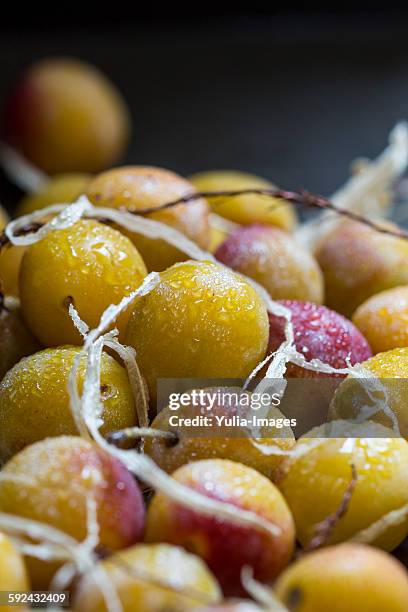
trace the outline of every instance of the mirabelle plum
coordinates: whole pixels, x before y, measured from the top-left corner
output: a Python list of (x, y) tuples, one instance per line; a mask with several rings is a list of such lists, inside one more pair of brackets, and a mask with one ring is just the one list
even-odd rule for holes
[(85, 188), (91, 177), (87, 174), (75, 173), (57, 175), (53, 177), (36, 193), (27, 195), (23, 198), (19, 204), (17, 212), (19, 216), (30, 214), (34, 211), (41, 209), (53, 204), (60, 203), (70, 203), (75, 201), (85, 190)]
[(369, 341), (372, 348), (375, 353), (382, 352), (396, 348), (408, 346), (408, 285), (387, 290), (373, 296), (358, 307), (353, 316), (353, 322), (359, 328)]
[(137, 350), (139, 366), (147, 381), (152, 398), (156, 397), (156, 381), (160, 378), (245, 378), (265, 355), (268, 338), (268, 319), (265, 305), (255, 289), (232, 271), (210, 262), (190, 262), (177, 264), (160, 274), (160, 281), (151, 292), (135, 301), (127, 329), (126, 342)]
[(289, 562), (293, 552), (294, 542), (294, 529), (292, 517), (285, 501), (277, 489), (268, 479), (249, 467), (223, 459), (214, 459), (194, 462), (180, 468), (172, 475), (177, 481), (209, 497), (220, 500), (257, 514), (280, 528), (280, 534), (274, 536), (266, 531), (250, 526), (239, 526), (217, 516), (209, 517), (175, 503), (161, 493), (157, 493), (152, 500), (148, 510), (147, 521), (146, 542), (167, 542), (182, 546), (202, 557), (218, 579), (226, 596), (243, 594), (240, 577), (243, 566), (248, 565), (253, 568), (255, 576), (260, 580), (270, 583)]
[(218, 605), (207, 606), (202, 608), (197, 609), (196, 612), (261, 612), (265, 608), (261, 608), (251, 601), (232, 599), (224, 602)]
[(7, 224), (9, 219), (8, 216), (8, 215), (4, 208), (0, 206), (0, 231), (2, 231)]
[(277, 595), (288, 608), (297, 612), (361, 612), (406, 612), (408, 597), (408, 575), (403, 565), (390, 555), (372, 547), (359, 544), (346, 543), (318, 550), (302, 557), (283, 572), (279, 578), (275, 587)]
[[(334, 311), (315, 303), (290, 300), (281, 300), (282, 305), (290, 310), (295, 339), (296, 348), (309, 361), (317, 359), (335, 368), (345, 368), (350, 360), (351, 364), (361, 363), (372, 355), (369, 345), (362, 333), (347, 319)], [(275, 352), (285, 339), (284, 333), (285, 319), (269, 314), (270, 332), (268, 352)], [(334, 376), (305, 369), (293, 364), (288, 364), (287, 375), (293, 377), (310, 378), (329, 376)], [(338, 377), (344, 377), (344, 374), (334, 374)]]
[[(6, 244), (0, 249), (0, 291), (7, 295), (18, 296), (18, 276), (20, 267), (20, 263), (25, 250), (24, 248)], [(5, 210), (0, 205), (0, 231), (2, 231), (8, 222), (8, 216)]]
[(87, 172), (97, 172), (116, 163), (123, 154), (128, 140), (130, 126), (128, 112), (123, 99), (110, 81), (95, 67), (71, 58), (49, 58), (38, 62), (29, 67), (16, 83), (7, 100), (5, 118), (5, 136), (7, 141), (38, 167), (51, 174), (74, 171)]
[[(202, 561), (198, 558), (177, 547), (164, 544), (145, 545), (139, 544), (124, 551), (118, 552), (100, 563), (110, 582), (115, 588), (122, 605), (123, 612), (162, 612), (166, 610), (191, 610), (202, 604), (215, 603), (221, 599), (220, 589), (215, 579)], [(75, 596), (74, 609), (80, 612), (108, 612), (100, 587), (91, 574), (82, 578)]]
[[(352, 477), (351, 465), (355, 466), (357, 481), (347, 511), (337, 523), (328, 543), (344, 542), (388, 513), (408, 503), (408, 477), (406, 466), (408, 459), (408, 443), (402, 438), (391, 437), (393, 432), (376, 423), (368, 422), (354, 426), (338, 421), (337, 437), (327, 437), (325, 425), (316, 428), (298, 440), (296, 447), (306, 451), (299, 456), (288, 457), (280, 464), (277, 482), (295, 518), (297, 537), (303, 546), (307, 546), (315, 534), (316, 525), (338, 510)], [(373, 542), (376, 546), (391, 551), (408, 535), (408, 520), (390, 527)]]
[[(0, 532), (0, 592), (29, 591), (29, 583), (27, 574), (23, 559), (21, 555), (6, 535)], [(0, 605), (0, 612), (6, 612), (10, 610), (10, 606), (6, 605)], [(24, 606), (12, 606), (16, 610), (22, 610)]]
[(0, 308), (0, 381), (9, 370), (23, 357), (30, 355), (40, 349), (40, 346), (27, 327), (22, 317), (19, 309), (10, 309)]
[(265, 287), (274, 299), (287, 299), (306, 300), (319, 303), (323, 301), (324, 288), (322, 275), (318, 265), (312, 255), (295, 242), (291, 236), (280, 229), (264, 225), (258, 224), (239, 228), (230, 234), (226, 240), (218, 248), (215, 253), (216, 258), (233, 269), (252, 278)]
[[(0, 460), (6, 460), (26, 446), (47, 437), (63, 435), (77, 435), (77, 430), (70, 409), (70, 400), (67, 389), (69, 376), (80, 347), (63, 347), (44, 350), (22, 360), (9, 371), (0, 385)], [(112, 431), (136, 425), (137, 421), (131, 387), (125, 369), (110, 355), (103, 352), (101, 366), (101, 383), (104, 424), (101, 429), (102, 435)], [(78, 377), (78, 385), (81, 392), (86, 364), (84, 359), (81, 364)]]
[(338, 223), (332, 231), (318, 244), (315, 254), (317, 260), (323, 272), (325, 284), (326, 304), (338, 312), (350, 317), (359, 305), (376, 293), (396, 286), (408, 284), (408, 241), (385, 235), (357, 222), (346, 220)]
[(26, 247), (17, 246), (10, 244), (5, 244), (0, 251), (0, 289), (6, 295), (18, 297), (19, 295), (19, 275), (22, 259), (26, 251)]
[[(208, 198), (215, 213), (240, 224), (262, 223), (280, 227), (286, 230), (292, 230), (296, 223), (296, 216), (292, 205), (281, 200), (264, 195), (250, 194), (239, 195), (241, 196)], [(236, 190), (255, 188), (271, 188), (275, 186), (265, 179), (245, 172), (220, 170), (197, 173), (189, 178), (198, 191), (213, 191)]]
[[(381, 353), (362, 363), (362, 367), (366, 369), (380, 379), (381, 384), (387, 395), (385, 410), (379, 410), (369, 415), (370, 419), (391, 428), (396, 418), (401, 436), (408, 438), (408, 416), (407, 412), (408, 406), (407, 384), (408, 372), (408, 347), (395, 349)], [(360, 418), (366, 408), (379, 406), (379, 397), (372, 399), (370, 387), (368, 387), (369, 379), (356, 378), (349, 376), (338, 387), (332, 401), (329, 412), (329, 419), (351, 419)]]
[(220, 216), (215, 213), (211, 213), (209, 218), (210, 232), (210, 236), (208, 248), (208, 252), (214, 253), (217, 249), (226, 239), (234, 230), (238, 229), (239, 225), (224, 218)]
[[(20, 279), (20, 290), (22, 311), (27, 322), (34, 335), (46, 346), (81, 343), (81, 336), (74, 327), (68, 311), (69, 302), (73, 303), (82, 319), (92, 328), (97, 326), (103, 312), (109, 305), (119, 303), (121, 299), (139, 286), (146, 274), (145, 265), (137, 250), (127, 238), (114, 229), (92, 220), (82, 220), (67, 229), (52, 232), (39, 242), (29, 247), (22, 261)], [(128, 310), (120, 316), (116, 324), (120, 330), (124, 329), (129, 316)]]
[[(268, 407), (267, 418), (282, 424), (278, 427), (263, 427), (259, 429), (221, 425), (216, 422), (216, 417), (235, 417), (240, 416), (252, 419), (253, 413), (249, 406), (241, 407), (239, 398), (242, 391), (237, 388), (205, 389), (204, 401), (198, 407), (192, 399), (190, 405), (183, 405), (176, 411), (176, 425), (172, 424), (175, 414), (170, 407), (164, 408), (153, 421), (151, 428), (174, 433), (176, 439), (150, 438), (145, 441), (145, 452), (150, 455), (161, 468), (170, 473), (192, 460), (211, 459), (228, 459), (239, 462), (255, 469), (271, 479), (284, 456), (272, 452), (275, 447), (283, 451), (294, 447), (295, 439), (290, 426), (284, 426), (285, 417), (275, 406)], [(206, 416), (214, 420), (210, 428), (204, 428), (202, 438), (198, 428), (183, 425), (183, 419), (193, 418), (198, 415)], [(220, 398), (212, 407), (209, 397)]]
[[(55, 527), (81, 541), (87, 536), (87, 499), (92, 498), (96, 501), (100, 544), (110, 550), (117, 550), (135, 544), (141, 537), (144, 521), (144, 504), (140, 490), (132, 476), (121, 463), (94, 444), (79, 437), (63, 436), (44, 440), (27, 447), (11, 459), (2, 469), (0, 483), (0, 511), (42, 522)], [(27, 561), (33, 589), (46, 589), (53, 574), (59, 566), (55, 563), (47, 563), (27, 556)]]
[[(95, 177), (89, 184), (86, 190), (86, 194), (90, 201), (97, 206), (105, 206), (113, 208), (124, 208), (134, 212), (143, 209), (157, 208), (166, 203), (170, 202), (195, 191), (194, 187), (190, 182), (173, 172), (161, 168), (140, 166), (130, 166), (110, 170)], [(149, 214), (150, 218), (173, 227), (200, 245), (204, 249), (208, 247), (210, 238), (209, 215), (209, 206), (205, 200), (200, 199), (184, 204), (180, 204), (170, 208)], [(162, 271), (176, 262), (186, 260), (186, 255), (173, 246), (162, 240), (153, 240), (139, 234), (127, 232), (121, 227), (122, 232), (132, 240), (142, 255), (149, 271)]]

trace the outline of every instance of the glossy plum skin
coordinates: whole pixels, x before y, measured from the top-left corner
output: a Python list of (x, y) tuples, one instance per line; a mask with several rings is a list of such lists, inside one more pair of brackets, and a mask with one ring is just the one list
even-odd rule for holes
[(0, 288), (5, 295), (19, 297), (19, 275), (22, 259), (26, 251), (26, 247), (17, 246), (10, 244), (5, 244), (0, 251)]
[[(4, 294), (12, 296), (18, 296), (18, 277), (21, 260), (24, 254), (25, 249), (22, 247), (17, 247), (7, 244), (0, 249), (0, 289)], [(5, 227), (9, 220), (7, 213), (1, 206), (0, 208), (0, 233)]]
[(351, 317), (356, 308), (371, 296), (390, 288), (408, 284), (408, 242), (391, 236), (387, 236), (357, 222), (347, 220), (339, 222), (331, 232), (317, 245), (315, 256), (323, 272), (324, 277), (326, 298), (325, 302), (327, 306), (346, 316)]
[[(402, 438), (394, 437), (391, 430), (371, 421), (356, 425), (336, 420), (337, 435), (328, 437), (325, 425), (312, 430), (298, 440), (295, 449), (299, 449), (300, 455), (286, 458), (279, 467), (276, 482), (290, 508), (295, 520), (297, 537), (302, 546), (307, 546), (315, 534), (316, 525), (338, 510), (352, 478), (351, 464), (356, 468), (357, 481), (347, 511), (337, 523), (328, 542), (332, 544), (345, 542), (380, 519), (384, 515), (403, 506), (408, 503), (408, 476), (406, 468), (408, 457), (408, 443)], [(392, 550), (408, 535), (408, 520), (388, 527), (372, 544), (388, 551)]]
[[(362, 363), (362, 367), (376, 376), (388, 396), (386, 402), (389, 410), (379, 410), (370, 415), (370, 419), (392, 429), (397, 424), (400, 433), (404, 438), (408, 438), (408, 415), (407, 411), (408, 405), (407, 387), (408, 371), (408, 347), (406, 348), (398, 348), (378, 354)], [(330, 405), (329, 418), (334, 420), (339, 419), (353, 419), (361, 417), (361, 409), (366, 406), (373, 407), (373, 401), (370, 397), (370, 389), (366, 390), (363, 380), (349, 376), (338, 387)]]
[[(209, 570), (201, 560), (180, 548), (164, 544), (140, 544), (119, 552), (100, 563), (110, 581), (115, 587), (124, 612), (162, 612), (166, 610), (182, 611), (194, 609), (205, 601), (210, 605), (218, 602), (221, 597), (219, 586)], [(74, 601), (74, 610), (78, 612), (108, 612), (100, 588), (91, 575), (86, 575), (80, 582)]]
[(10, 310), (4, 308), (0, 310), (0, 381), (11, 368), (24, 357), (30, 355), (39, 350), (41, 346), (31, 333), (26, 324), (22, 316), (19, 308)]
[(0, 231), (2, 231), (7, 224), (9, 219), (8, 216), (8, 215), (4, 208), (0, 206)]
[[(248, 428), (234, 429), (235, 437), (231, 434), (231, 430), (225, 429), (221, 426), (212, 429), (211, 434), (205, 432), (202, 438), (196, 428), (193, 435), (190, 427), (175, 426), (171, 424), (171, 417), (173, 413), (169, 406), (160, 411), (150, 427), (163, 431), (170, 431), (177, 436), (176, 441), (156, 437), (146, 439), (144, 449), (160, 467), (168, 473), (172, 473), (181, 466), (193, 461), (205, 459), (229, 459), (243, 464), (255, 469), (272, 480), (276, 470), (283, 459), (285, 455), (277, 454), (268, 454), (268, 449), (278, 448), (280, 452), (294, 447), (295, 437), (289, 425), (278, 429), (273, 427), (261, 429), (261, 434), (256, 430)], [(240, 414), (246, 418), (250, 409), (239, 407), (239, 403), (232, 404), (227, 402), (227, 393), (242, 392), (237, 388), (215, 388), (206, 390), (209, 394), (221, 393), (225, 399), (211, 407), (208, 403), (197, 406), (192, 404), (180, 407), (177, 411), (177, 419), (192, 418), (199, 414), (215, 419), (215, 415), (229, 417)], [(284, 419), (284, 415), (275, 407), (269, 407), (267, 415), (269, 419)]]
[[(123, 297), (129, 294), (141, 284), (147, 272), (142, 258), (132, 243), (119, 232), (112, 228), (92, 220), (81, 220), (69, 228), (48, 234), (44, 239), (29, 247), (23, 258), (20, 275), (20, 291), (22, 311), (31, 331), (46, 346), (58, 346), (66, 344), (82, 344), (82, 338), (74, 326), (68, 311), (69, 303), (73, 303), (82, 319), (92, 328), (98, 325), (102, 314), (109, 305), (119, 303)], [(117, 319), (117, 326), (121, 332), (126, 326), (129, 315), (127, 310)]]
[(359, 307), (353, 314), (353, 322), (365, 335), (369, 341), (375, 354), (377, 353), (408, 346), (408, 284), (407, 286), (397, 287), (384, 291), (373, 296), (363, 303)]
[[(237, 223), (244, 225), (255, 223), (261, 223), (279, 227), (290, 232), (296, 224), (296, 215), (291, 204), (278, 199), (256, 194), (244, 194), (239, 196), (227, 197), (214, 197), (208, 199), (215, 213)], [(245, 172), (222, 170), (196, 173), (189, 178), (198, 191), (213, 191), (238, 190), (252, 188), (271, 188), (275, 186), (265, 179)]]
[[(27, 447), (11, 459), (3, 468), (2, 473), (5, 479), (0, 481), (0, 511), (35, 520), (55, 527), (81, 541), (87, 536), (87, 497), (92, 496), (96, 501), (100, 545), (110, 550), (118, 550), (138, 542), (142, 535), (145, 514), (143, 498), (139, 488), (132, 476), (120, 462), (95, 445), (78, 437), (63, 436), (44, 440)], [(48, 563), (28, 557), (27, 562), (33, 588), (46, 589), (53, 574), (58, 566), (54, 563)]]
[[(23, 558), (11, 541), (6, 535), (0, 532), (0, 592), (25, 591), (29, 591), (29, 582)], [(9, 612), (11, 606), (5, 605), (0, 605), (0, 612)], [(16, 610), (23, 610), (25, 606), (12, 606)]]
[(391, 556), (378, 549), (360, 544), (347, 543), (318, 550), (302, 557), (283, 572), (275, 585), (276, 594), (287, 606), (296, 601), (296, 612), (363, 612), (406, 612), (408, 597), (408, 576), (405, 567)]
[[(303, 354), (307, 361), (318, 359), (332, 367), (341, 369), (347, 367), (347, 359), (353, 365), (369, 359), (372, 355), (370, 347), (367, 341), (360, 331), (346, 318), (325, 306), (313, 303), (293, 300), (280, 300), (281, 304), (290, 310), (292, 323), (294, 328), (295, 344), (298, 351)], [(284, 319), (273, 315), (269, 313), (270, 331), (268, 352), (274, 352), (284, 340)], [(288, 364), (287, 375), (293, 377), (309, 377), (313, 378), (332, 375), (305, 369), (293, 364)], [(344, 374), (335, 374), (334, 376), (343, 378)]]
[[(144, 209), (154, 209), (195, 191), (194, 186), (187, 180), (174, 172), (161, 168), (145, 166), (128, 166), (109, 170), (95, 177), (89, 184), (86, 190), (86, 195), (93, 204), (100, 207), (123, 208), (133, 211)], [(152, 213), (147, 217), (173, 227), (204, 249), (208, 247), (210, 242), (209, 205), (204, 199), (199, 199)], [(121, 227), (121, 231), (130, 238), (140, 252), (149, 271), (162, 271), (179, 261), (187, 259), (186, 255), (178, 249), (163, 240), (151, 239)]]
[(280, 527), (281, 531), (280, 535), (274, 536), (255, 527), (244, 527), (229, 523), (226, 519), (206, 516), (174, 503), (161, 493), (157, 493), (149, 506), (147, 519), (146, 542), (167, 542), (182, 546), (200, 556), (207, 564), (219, 581), (226, 596), (237, 596), (243, 593), (240, 580), (240, 573), (243, 566), (248, 565), (254, 568), (255, 576), (266, 582), (271, 582), (289, 562), (293, 553), (294, 541), (294, 527), (292, 517), (285, 501), (275, 486), (266, 478), (250, 468), (228, 460), (217, 459), (193, 462), (178, 469), (172, 476), (179, 482), (210, 497), (227, 502), (240, 508), (249, 510)]
[(265, 355), (268, 337), (268, 320), (265, 305), (255, 289), (232, 271), (210, 262), (190, 262), (175, 265), (160, 274), (160, 280), (150, 293), (135, 300), (127, 329), (125, 342), (136, 349), (140, 368), (147, 381), (152, 399), (156, 397), (156, 381), (161, 378), (245, 378)]
[(289, 299), (306, 300), (319, 303), (323, 301), (324, 291), (322, 274), (318, 265), (313, 256), (294, 241), (292, 237), (281, 229), (265, 225), (256, 224), (248, 226), (240, 227), (229, 235), (225, 241), (216, 249), (215, 255), (218, 260), (235, 270), (255, 280), (266, 288), (273, 299)]
[[(77, 431), (71, 411), (68, 390), (69, 375), (80, 349), (79, 347), (61, 347), (53, 349), (47, 349), (34, 354), (15, 365), (7, 374), (0, 385), (0, 461), (5, 461), (28, 445), (48, 437), (63, 435), (77, 435)], [(103, 353), (101, 363), (102, 418), (104, 422), (100, 432), (104, 435), (116, 430), (137, 425), (137, 419), (132, 390), (125, 369), (110, 355)], [(80, 394), (82, 390), (86, 363), (84, 359), (80, 366), (77, 380)]]
[(5, 109), (4, 128), (6, 140), (29, 160), (49, 174), (68, 172), (97, 172), (116, 163), (123, 154), (127, 144), (130, 125), (128, 111), (122, 98), (111, 82), (95, 67), (71, 58), (49, 58), (35, 63), (22, 74), (9, 95)]

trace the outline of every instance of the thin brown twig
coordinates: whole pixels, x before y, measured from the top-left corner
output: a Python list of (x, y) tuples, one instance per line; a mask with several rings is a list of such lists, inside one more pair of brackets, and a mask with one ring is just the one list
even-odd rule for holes
[(336, 526), (340, 520), (347, 512), (357, 481), (357, 472), (354, 464), (351, 464), (352, 477), (339, 506), (336, 510), (322, 521), (314, 526), (314, 536), (303, 550), (302, 552), (307, 553), (311, 552), (327, 544)]
[[(179, 204), (187, 204), (201, 198), (232, 197), (244, 195), (262, 195), (305, 207), (329, 211), (361, 223), (380, 233), (392, 236), (398, 238), (408, 240), (408, 232), (402, 229), (392, 229), (381, 225), (365, 217), (347, 209), (341, 208), (322, 196), (312, 194), (306, 190), (300, 190), (299, 192), (269, 188), (247, 188), (249, 189), (213, 191), (192, 192), (172, 201), (155, 208), (148, 208), (132, 211), (133, 214), (139, 214), (144, 215), (173, 207)], [(284, 203), (280, 202), (274, 205), (272, 209), (282, 205)], [(213, 203), (217, 206), (217, 201)]]

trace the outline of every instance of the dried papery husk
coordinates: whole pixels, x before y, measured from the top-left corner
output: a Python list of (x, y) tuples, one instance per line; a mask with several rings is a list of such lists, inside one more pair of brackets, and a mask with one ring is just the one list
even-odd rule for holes
[(266, 445), (258, 442), (256, 438), (251, 438), (252, 443), (260, 452), (266, 456), (278, 456), (289, 457), (297, 459), (303, 456), (312, 450), (322, 445), (325, 441), (325, 439), (313, 440), (308, 441), (308, 442), (290, 449), (283, 449), (277, 445), (269, 443)]
[(360, 364), (356, 364), (352, 367), (349, 363), (349, 370), (352, 377), (356, 379), (360, 379), (364, 381), (364, 388), (372, 402), (372, 406), (366, 406), (364, 405), (359, 407), (359, 414), (354, 421), (356, 423), (368, 421), (375, 414), (382, 412), (389, 418), (392, 424), (392, 429), (397, 436), (401, 436), (398, 420), (397, 416), (390, 407), (390, 405), (387, 388), (381, 381), (381, 379), (376, 376), (367, 368)]
[[(8, 223), (5, 229), (5, 233), (11, 244), (18, 246), (29, 246), (40, 241), (53, 231), (61, 230), (71, 227), (85, 215), (92, 206), (85, 196), (81, 196), (77, 201), (71, 204), (55, 204), (20, 217)], [(52, 218), (33, 231), (19, 235), (28, 226), (39, 223), (50, 215)]]
[(0, 164), (8, 178), (17, 186), (24, 191), (30, 193), (35, 193), (45, 186), (49, 180), (49, 176), (26, 159), (12, 147), (3, 142), (0, 145)]
[[(147, 388), (144, 382), (136, 360), (136, 352), (133, 347), (122, 345), (118, 340), (119, 331), (116, 328), (111, 334), (110, 339), (106, 338), (105, 342), (105, 346), (116, 352), (126, 368), (133, 395), (138, 418), (138, 422), (140, 426), (145, 427), (148, 425), (148, 413), (149, 401)], [(75, 326), (85, 340), (89, 330), (89, 326), (82, 320), (72, 302), (69, 306), (69, 314)]]
[(225, 233), (230, 233), (235, 230), (241, 226), (240, 224), (221, 216), (216, 213), (212, 212), (209, 218), (210, 226), (215, 228), (227, 232)]
[(20, 306), (20, 301), (18, 297), (9, 295), (3, 295), (2, 300), (3, 298), (3, 305), (6, 309), (10, 311), (17, 310)]
[[(338, 207), (370, 217), (382, 217), (387, 210), (385, 193), (387, 194), (397, 179), (404, 174), (408, 166), (408, 124), (404, 122), (399, 122), (390, 133), (389, 144), (381, 154), (373, 161), (367, 162), (360, 172), (354, 175), (337, 191), (329, 199)], [(303, 224), (295, 234), (296, 239), (312, 251), (319, 241), (333, 229), (339, 218), (335, 213), (331, 212), (320, 213), (316, 218)]]
[(364, 544), (370, 544), (374, 542), (390, 528), (390, 527), (399, 525), (408, 519), (408, 504), (407, 504), (384, 515), (377, 521), (366, 528), (356, 533), (349, 541)]
[(173, 440), (177, 439), (177, 435), (170, 431), (163, 431), (158, 429), (147, 427), (130, 427), (124, 429), (115, 431), (110, 434), (109, 438), (110, 442), (114, 438), (120, 440), (121, 436), (124, 439), (140, 438), (144, 437), (153, 438), (159, 438), (164, 439)]
[(241, 581), (243, 586), (250, 596), (265, 610), (269, 612), (289, 612), (287, 608), (283, 604), (276, 596), (271, 588), (269, 588), (257, 580), (253, 576), (253, 569), (248, 566), (244, 566), (241, 572)]

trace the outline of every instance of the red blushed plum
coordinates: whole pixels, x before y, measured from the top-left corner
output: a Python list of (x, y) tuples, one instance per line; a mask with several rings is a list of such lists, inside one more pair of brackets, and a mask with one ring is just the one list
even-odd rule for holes
[[(81, 541), (87, 536), (87, 500), (93, 498), (96, 502), (100, 544), (110, 550), (118, 550), (129, 546), (141, 540), (144, 523), (144, 504), (141, 492), (133, 477), (121, 463), (94, 444), (78, 437), (63, 436), (44, 440), (27, 447), (12, 458), (2, 469), (3, 478), (0, 482), (0, 511), (41, 522), (55, 527)], [(27, 561), (33, 588), (44, 589), (59, 566), (28, 557)]]
[[(291, 311), (296, 347), (299, 352), (303, 354), (307, 361), (318, 359), (335, 368), (346, 368), (348, 358), (351, 364), (361, 363), (373, 355), (366, 339), (353, 323), (338, 313), (324, 306), (309, 302), (290, 300), (282, 300), (280, 303)], [(270, 330), (268, 353), (277, 350), (285, 338), (284, 333), (285, 322), (283, 318), (269, 314)], [(333, 376), (344, 378), (343, 374), (330, 375), (302, 368), (294, 364), (289, 364), (287, 371), (288, 377), (311, 378)]]
[(273, 299), (288, 299), (307, 300), (322, 303), (324, 294), (323, 277), (319, 267), (313, 256), (300, 245), (287, 233), (279, 228), (258, 224), (240, 227), (229, 235), (227, 239), (219, 246), (215, 253), (217, 259), (233, 269), (252, 278), (265, 287)]
[(247, 565), (252, 567), (256, 578), (267, 583), (271, 583), (289, 562), (293, 554), (295, 533), (293, 520), (285, 500), (274, 485), (266, 478), (251, 468), (228, 460), (217, 459), (194, 462), (177, 469), (173, 476), (177, 481), (209, 497), (226, 502), (243, 510), (249, 511), (279, 528), (280, 534), (274, 535), (261, 526), (239, 525), (221, 517), (204, 515), (173, 502), (162, 493), (157, 493), (148, 509), (146, 538), (147, 542), (166, 542), (180, 545), (199, 556), (205, 561), (219, 581), (226, 596), (241, 596), (244, 592), (241, 582), (241, 569)]

